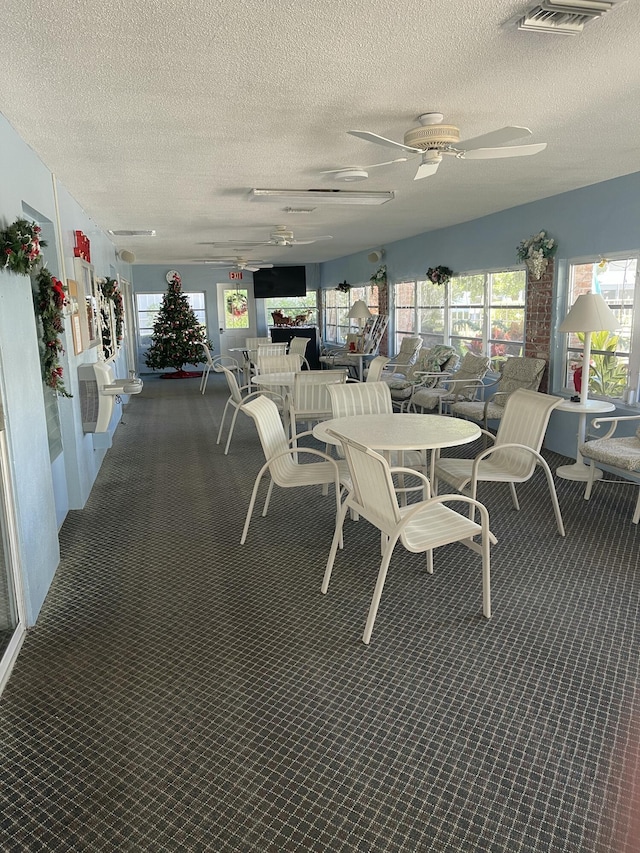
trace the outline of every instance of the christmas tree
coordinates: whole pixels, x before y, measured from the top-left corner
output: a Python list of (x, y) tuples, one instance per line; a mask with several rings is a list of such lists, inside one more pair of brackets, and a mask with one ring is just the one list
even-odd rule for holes
[(187, 296), (181, 291), (181, 278), (176, 272), (170, 281), (153, 327), (152, 342), (145, 358), (146, 365), (154, 369), (173, 368), (180, 373), (183, 365), (187, 363), (196, 365), (203, 360), (203, 352), (198, 344), (202, 343), (211, 349), (212, 345), (206, 336), (205, 327), (200, 324), (190, 305)]

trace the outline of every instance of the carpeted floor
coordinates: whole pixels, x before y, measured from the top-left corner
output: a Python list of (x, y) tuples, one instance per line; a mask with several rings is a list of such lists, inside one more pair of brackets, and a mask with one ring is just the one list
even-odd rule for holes
[[(494, 853), (636, 853), (639, 849), (640, 771), (638, 727), (639, 611), (638, 529), (630, 521), (636, 488), (601, 485), (587, 504), (579, 483), (556, 481), (568, 536), (558, 537), (542, 474), (520, 488), (521, 512), (512, 511), (507, 487), (484, 485), (481, 491), (499, 541), (492, 553), (493, 619), (481, 618), (479, 558), (457, 544), (436, 551), (434, 576), (426, 575), (423, 557), (398, 550), (391, 567), (370, 647), (360, 641), (377, 570), (380, 537), (366, 522), (348, 522), (328, 596), (319, 593), (333, 526), (333, 502), (315, 489), (276, 491), (267, 518), (255, 516), (245, 547), (238, 544), (254, 477), (263, 460), (252, 420), (241, 415), (228, 457), (214, 442), (227, 393), (220, 376), (212, 374), (204, 398), (194, 382), (146, 380), (143, 394), (132, 398), (85, 510), (70, 513), (61, 531), (62, 562), (36, 627), (30, 632), (0, 704), (0, 851), (215, 851), (219, 853), (412, 853), (416, 851), (490, 851)], [(566, 459), (546, 454), (553, 469)]]

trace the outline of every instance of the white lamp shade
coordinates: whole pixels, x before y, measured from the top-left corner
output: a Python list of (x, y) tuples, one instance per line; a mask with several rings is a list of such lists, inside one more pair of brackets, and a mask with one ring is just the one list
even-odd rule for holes
[(347, 315), (348, 318), (361, 320), (370, 318), (372, 315), (370, 311), (363, 300), (357, 300), (351, 307)]
[(616, 331), (620, 323), (600, 294), (592, 293), (580, 295), (559, 327), (559, 332), (577, 332)]

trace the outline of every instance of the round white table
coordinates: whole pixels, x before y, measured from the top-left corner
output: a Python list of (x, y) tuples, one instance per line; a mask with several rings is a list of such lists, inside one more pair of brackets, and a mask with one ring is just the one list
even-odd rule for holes
[(431, 450), (431, 479), (433, 479), (434, 468), (440, 449), (469, 443), (480, 437), (481, 431), (478, 424), (462, 419), (438, 415), (429, 415), (406, 413), (360, 415), (333, 419), (320, 422), (313, 429), (313, 435), (317, 440), (331, 444), (339, 444), (339, 440), (328, 432), (330, 430), (374, 450), (386, 453), (393, 451), (420, 450)]
[[(559, 477), (566, 479), (586, 482), (589, 478), (589, 466), (585, 464), (578, 448), (585, 441), (586, 431), (586, 418), (588, 414), (601, 414), (615, 410), (615, 404), (605, 401), (587, 399), (584, 403), (567, 400), (555, 407), (555, 411), (569, 412), (579, 414), (576, 451), (576, 462), (570, 465), (561, 466), (555, 470)], [(595, 479), (600, 479), (603, 475), (601, 470), (595, 469)]]

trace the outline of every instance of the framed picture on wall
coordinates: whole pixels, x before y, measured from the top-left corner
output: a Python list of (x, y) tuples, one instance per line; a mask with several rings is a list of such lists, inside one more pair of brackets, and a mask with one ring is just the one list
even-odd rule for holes
[(81, 334), (83, 348), (87, 349), (98, 346), (101, 342), (100, 328), (99, 297), (97, 284), (95, 278), (93, 265), (80, 258), (74, 258), (74, 264), (75, 274), (78, 285), (78, 297)]
[(75, 280), (67, 279), (67, 289), (69, 308), (68, 314), (71, 326), (74, 349), (74, 354), (77, 355), (83, 351), (83, 347), (80, 314), (80, 304), (78, 300), (78, 284)]

